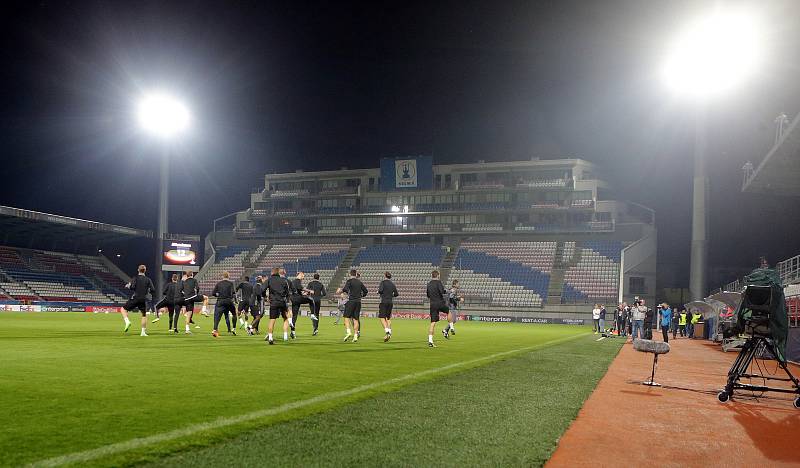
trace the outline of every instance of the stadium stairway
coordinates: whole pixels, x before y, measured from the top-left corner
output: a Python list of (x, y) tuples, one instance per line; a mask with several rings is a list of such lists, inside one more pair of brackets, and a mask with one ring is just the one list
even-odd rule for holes
[(333, 299), (333, 295), (335, 292), (344, 281), (355, 258), (360, 250), (360, 246), (354, 246), (352, 245), (338, 266), (336, 272), (327, 286), (325, 290), (329, 291), (328, 299)]
[(563, 286), (564, 274), (567, 267), (564, 256), (565, 248), (565, 242), (559, 241), (556, 248), (555, 259), (550, 276), (548, 291), (547, 303), (552, 305), (556, 304), (560, 304), (563, 292)]
[(448, 251), (445, 255), (442, 261), (440, 268), (440, 275), (441, 279), (445, 285), (449, 285), (449, 278), (451, 270), (457, 257), (458, 252), (460, 248), (460, 240), (456, 240), (454, 244), (450, 245)]

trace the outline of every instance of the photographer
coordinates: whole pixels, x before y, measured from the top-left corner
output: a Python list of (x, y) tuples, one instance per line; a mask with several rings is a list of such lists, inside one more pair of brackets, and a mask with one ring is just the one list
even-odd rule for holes
[(643, 304), (645, 303), (637, 297), (634, 302), (634, 304), (631, 308), (631, 319), (632, 323), (631, 330), (631, 342), (638, 338), (639, 339), (644, 339), (644, 322), (647, 311), (647, 307)]
[(645, 317), (644, 322), (644, 339), (652, 340), (652, 333), (655, 313), (652, 308), (646, 307)]
[(670, 327), (672, 323), (672, 311), (667, 303), (663, 303), (658, 306), (660, 313), (660, 319), (663, 341), (665, 342), (669, 342), (669, 335)]

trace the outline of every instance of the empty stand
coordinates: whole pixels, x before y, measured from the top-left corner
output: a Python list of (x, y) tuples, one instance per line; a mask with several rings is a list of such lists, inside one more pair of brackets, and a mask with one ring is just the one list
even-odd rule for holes
[(217, 282), (221, 280), (223, 271), (229, 271), (231, 280), (235, 282), (243, 276), (245, 268), (243, 262), (249, 258), (250, 251), (248, 248), (240, 246), (218, 247), (214, 258), (214, 263), (202, 270), (198, 275), (198, 282), (202, 293), (209, 294)]
[(461, 284), (462, 291), (467, 298), (483, 301), (493, 306), (512, 307), (541, 307), (547, 295), (551, 271), (555, 260), (556, 242), (543, 241), (527, 242), (466, 242), (462, 244), (450, 275), (450, 279), (458, 279)]
[(370, 292), (364, 302), (378, 302), (377, 290), (380, 282), (384, 277), (384, 272), (389, 271), (393, 274), (392, 280), (397, 287), (400, 296), (394, 300), (398, 303), (420, 304), (426, 300), (426, 286), (431, 277), (431, 272), (440, 267), (446, 248), (441, 246), (426, 244), (384, 244), (365, 247), (360, 250), (353, 261), (352, 267), (357, 269), (361, 275), (361, 280)]
[(564, 289), (562, 295), (562, 302), (592, 302), (596, 301), (615, 302), (618, 294), (619, 273), (622, 245), (619, 241), (585, 241), (576, 254), (579, 258), (576, 264), (567, 269), (564, 276)]
[(266, 254), (256, 267), (256, 274), (268, 276), (272, 267), (281, 267), (285, 268), (289, 277), (296, 275), (298, 271), (303, 271), (306, 275), (305, 282), (311, 281), (313, 273), (320, 273), (320, 282), (327, 286), (331, 280), (350, 247), (348, 243), (334, 243), (328, 244), (317, 243), (313, 244), (277, 244), (270, 247)]
[(124, 302), (123, 280), (110, 271), (104, 261), (98, 257), (81, 256), (65, 253), (0, 247), (0, 269), (4, 274), (6, 281), (0, 284), (8, 296), (18, 300), (36, 300), (103, 303), (104, 304)]

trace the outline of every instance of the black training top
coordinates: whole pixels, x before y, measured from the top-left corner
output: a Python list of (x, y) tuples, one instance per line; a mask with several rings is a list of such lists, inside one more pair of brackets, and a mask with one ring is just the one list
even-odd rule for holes
[(212, 295), (216, 297), (221, 300), (232, 300), (235, 294), (235, 287), (232, 281), (228, 279), (223, 279), (215, 285), (212, 291)]
[(263, 296), (264, 296), (265, 290), (263, 283), (257, 282), (256, 282), (252, 290), (252, 302), (256, 302), (260, 301)]
[(151, 280), (146, 276), (140, 273), (131, 280), (129, 288), (133, 292), (132, 299), (137, 300), (146, 300), (148, 293), (155, 296), (155, 289)]
[(241, 297), (243, 301), (250, 301), (253, 295), (254, 288), (253, 285), (249, 282), (242, 281), (236, 288), (236, 292), (241, 291)]
[(177, 297), (179, 293), (177, 288), (178, 284), (175, 282), (170, 281), (165, 287), (163, 292), (164, 298), (166, 302), (171, 304), (175, 303)]
[(285, 306), (287, 298), (289, 297), (289, 283), (283, 278), (278, 275), (271, 275), (267, 283), (267, 288), (271, 307), (272, 306)]
[(392, 281), (388, 279), (384, 279), (380, 284), (378, 289), (378, 293), (381, 299), (381, 303), (392, 303), (394, 297), (398, 297), (399, 294), (395, 285)]
[(200, 290), (197, 281), (194, 277), (191, 277), (186, 279), (183, 283), (181, 291), (185, 300), (193, 296), (200, 294)]
[(431, 303), (444, 304), (446, 303), (446, 291), (442, 283), (439, 279), (432, 279), (428, 284), (426, 294), (429, 299)]
[(359, 301), (360, 303), (361, 298), (366, 296), (368, 292), (367, 288), (363, 284), (360, 279), (356, 278), (349, 278), (342, 289), (343, 292), (348, 293), (348, 301)]
[(318, 280), (314, 279), (308, 283), (307, 288), (312, 291), (311, 298), (316, 301), (319, 301), (322, 297), (328, 295), (324, 285)]
[(300, 279), (296, 278), (292, 280), (291, 281), (291, 293), (293, 297), (297, 298), (302, 296), (303, 287), (302, 282)]

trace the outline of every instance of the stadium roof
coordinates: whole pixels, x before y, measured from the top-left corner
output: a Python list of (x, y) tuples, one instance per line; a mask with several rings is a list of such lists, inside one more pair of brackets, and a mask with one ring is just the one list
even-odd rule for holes
[(800, 130), (798, 126), (800, 118), (795, 118), (783, 136), (768, 153), (752, 174), (743, 184), (742, 192), (758, 193), (789, 196), (800, 196)]
[(0, 206), (0, 241), (8, 245), (19, 245), (40, 242), (82, 244), (99, 244), (136, 238), (153, 238), (152, 231), (90, 221), (46, 213), (4, 206)]

